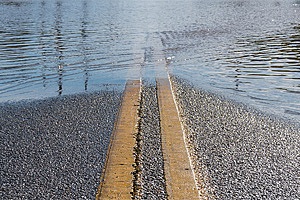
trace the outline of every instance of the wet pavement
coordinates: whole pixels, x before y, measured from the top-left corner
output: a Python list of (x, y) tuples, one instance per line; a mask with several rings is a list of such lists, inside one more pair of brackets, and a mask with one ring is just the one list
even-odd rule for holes
[(300, 87), (299, 83), (300, 33), (300, 2), (296, 0), (254, 0), (250, 1), (238, 0), (163, 0), (126, 0), (114, 1), (82, 0), (46, 1), (28, 0), (24, 1), (1, 0), (0, 8), (0, 102), (27, 99), (35, 99), (86, 92), (97, 91), (111, 85), (123, 87), (127, 79), (154, 78), (167, 68), (174, 74), (189, 80), (194, 84), (217, 93), (222, 93), (242, 102), (253, 105), (262, 110), (300, 121), (300, 108), (299, 101)]
[(215, 94), (196, 88), (186, 81), (177, 77), (172, 77), (171, 80), (174, 92), (185, 130), (188, 147), (199, 188), (204, 189), (211, 195), (211, 199), (300, 199), (299, 184), (299, 156), (300, 150), (299, 146), (300, 132), (299, 126), (266, 115), (258, 111)]
[(161, 142), (160, 117), (158, 105), (157, 91), (156, 86), (146, 82), (145, 81), (142, 87), (141, 93), (140, 112), (139, 110), (140, 117), (138, 139), (139, 144), (138, 157), (138, 167), (139, 171), (138, 172), (137, 183), (136, 187), (139, 187), (135, 199), (167, 199), (166, 185), (165, 181), (164, 168), (164, 161)]
[[(96, 93), (82, 94), (15, 103), (5, 103), (0, 105), (0, 132), (1, 178), (0, 199), (94, 199), (96, 194), (116, 116), (120, 106), (122, 93), (114, 91), (102, 91)], [(199, 191), (205, 192), (208, 199), (299, 199), (299, 137), (300, 129), (297, 125), (267, 115), (247, 106), (195, 87), (185, 80), (171, 75), (172, 87), (184, 130), (185, 139)], [(137, 181), (139, 189), (134, 199), (167, 199), (166, 186), (164, 175), (164, 159), (162, 154), (160, 132), (160, 114), (158, 110), (156, 86), (144, 82), (141, 95), (139, 135), (139, 172)]]
[(94, 199), (95, 197), (105, 159), (106, 153), (114, 123), (121, 99), (121, 92), (102, 91), (96, 93), (75, 95), (28, 102), (12, 103), (0, 104), (0, 163), (1, 167), (0, 172), (0, 199)]

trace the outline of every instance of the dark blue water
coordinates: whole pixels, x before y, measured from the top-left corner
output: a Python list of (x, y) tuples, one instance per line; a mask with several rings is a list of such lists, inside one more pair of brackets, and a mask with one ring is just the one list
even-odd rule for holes
[(110, 0), (0, 0), (0, 101), (14, 101), (24, 99), (41, 98), (103, 89), (122, 88), (126, 80), (144, 78), (151, 79), (171, 73), (187, 79), (199, 87), (219, 93), (271, 113), (300, 121), (300, 0), (255, 0), (251, 1), (239, 0)]

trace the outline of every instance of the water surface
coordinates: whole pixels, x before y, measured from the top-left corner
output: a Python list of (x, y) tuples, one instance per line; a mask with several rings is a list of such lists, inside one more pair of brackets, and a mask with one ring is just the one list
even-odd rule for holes
[(190, 80), (194, 84), (202, 88), (216, 92), (271, 113), (299, 121), (300, 117), (300, 22), (300, 0), (255, 0), (251, 1), (237, 0), (117, 0), (1, 0), (0, 8), (0, 101), (16, 100), (56, 96), (110, 88), (122, 88), (127, 79), (145, 78), (152, 79), (158, 76), (165, 76), (167, 70), (171, 73)]

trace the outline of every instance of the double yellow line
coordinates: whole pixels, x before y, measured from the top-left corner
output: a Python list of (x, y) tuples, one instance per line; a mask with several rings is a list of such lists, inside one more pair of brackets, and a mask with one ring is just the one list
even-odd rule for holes
[[(127, 82), (125, 89), (122, 103), (118, 118), (112, 136), (106, 162), (100, 184), (97, 194), (96, 199), (131, 199), (132, 195), (134, 163), (133, 149), (135, 145), (135, 137), (137, 130), (138, 113), (140, 89), (141, 84), (139, 80)], [(162, 145), (164, 159), (165, 175), (168, 199), (188, 200), (199, 199), (199, 194), (195, 184), (194, 178), (184, 140), (183, 133), (179, 119), (178, 114), (171, 90), (169, 79), (157, 79), (158, 98), (161, 123)]]

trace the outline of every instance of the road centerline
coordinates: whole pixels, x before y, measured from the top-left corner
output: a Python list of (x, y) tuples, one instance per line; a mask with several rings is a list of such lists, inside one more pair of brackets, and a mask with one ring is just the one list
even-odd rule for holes
[(189, 160), (186, 148), (185, 146), (183, 133), (179, 119), (178, 114), (172, 93), (169, 80), (160, 78), (157, 81), (158, 98), (160, 114), (161, 124), (162, 143), (163, 153), (164, 158), (165, 162), (164, 167), (165, 165), (166, 186), (168, 195), (168, 199), (199, 199), (199, 194), (195, 182)]
[(139, 99), (140, 89), (140, 80), (134, 80), (132, 81), (128, 81), (126, 84), (122, 103), (112, 136), (107, 156), (106, 165), (103, 172), (97, 194), (95, 199), (131, 199), (132, 184), (133, 177), (132, 173), (134, 170), (133, 166), (134, 162), (133, 149), (135, 144), (135, 140), (134, 135), (137, 130), (136, 126), (138, 118)]

